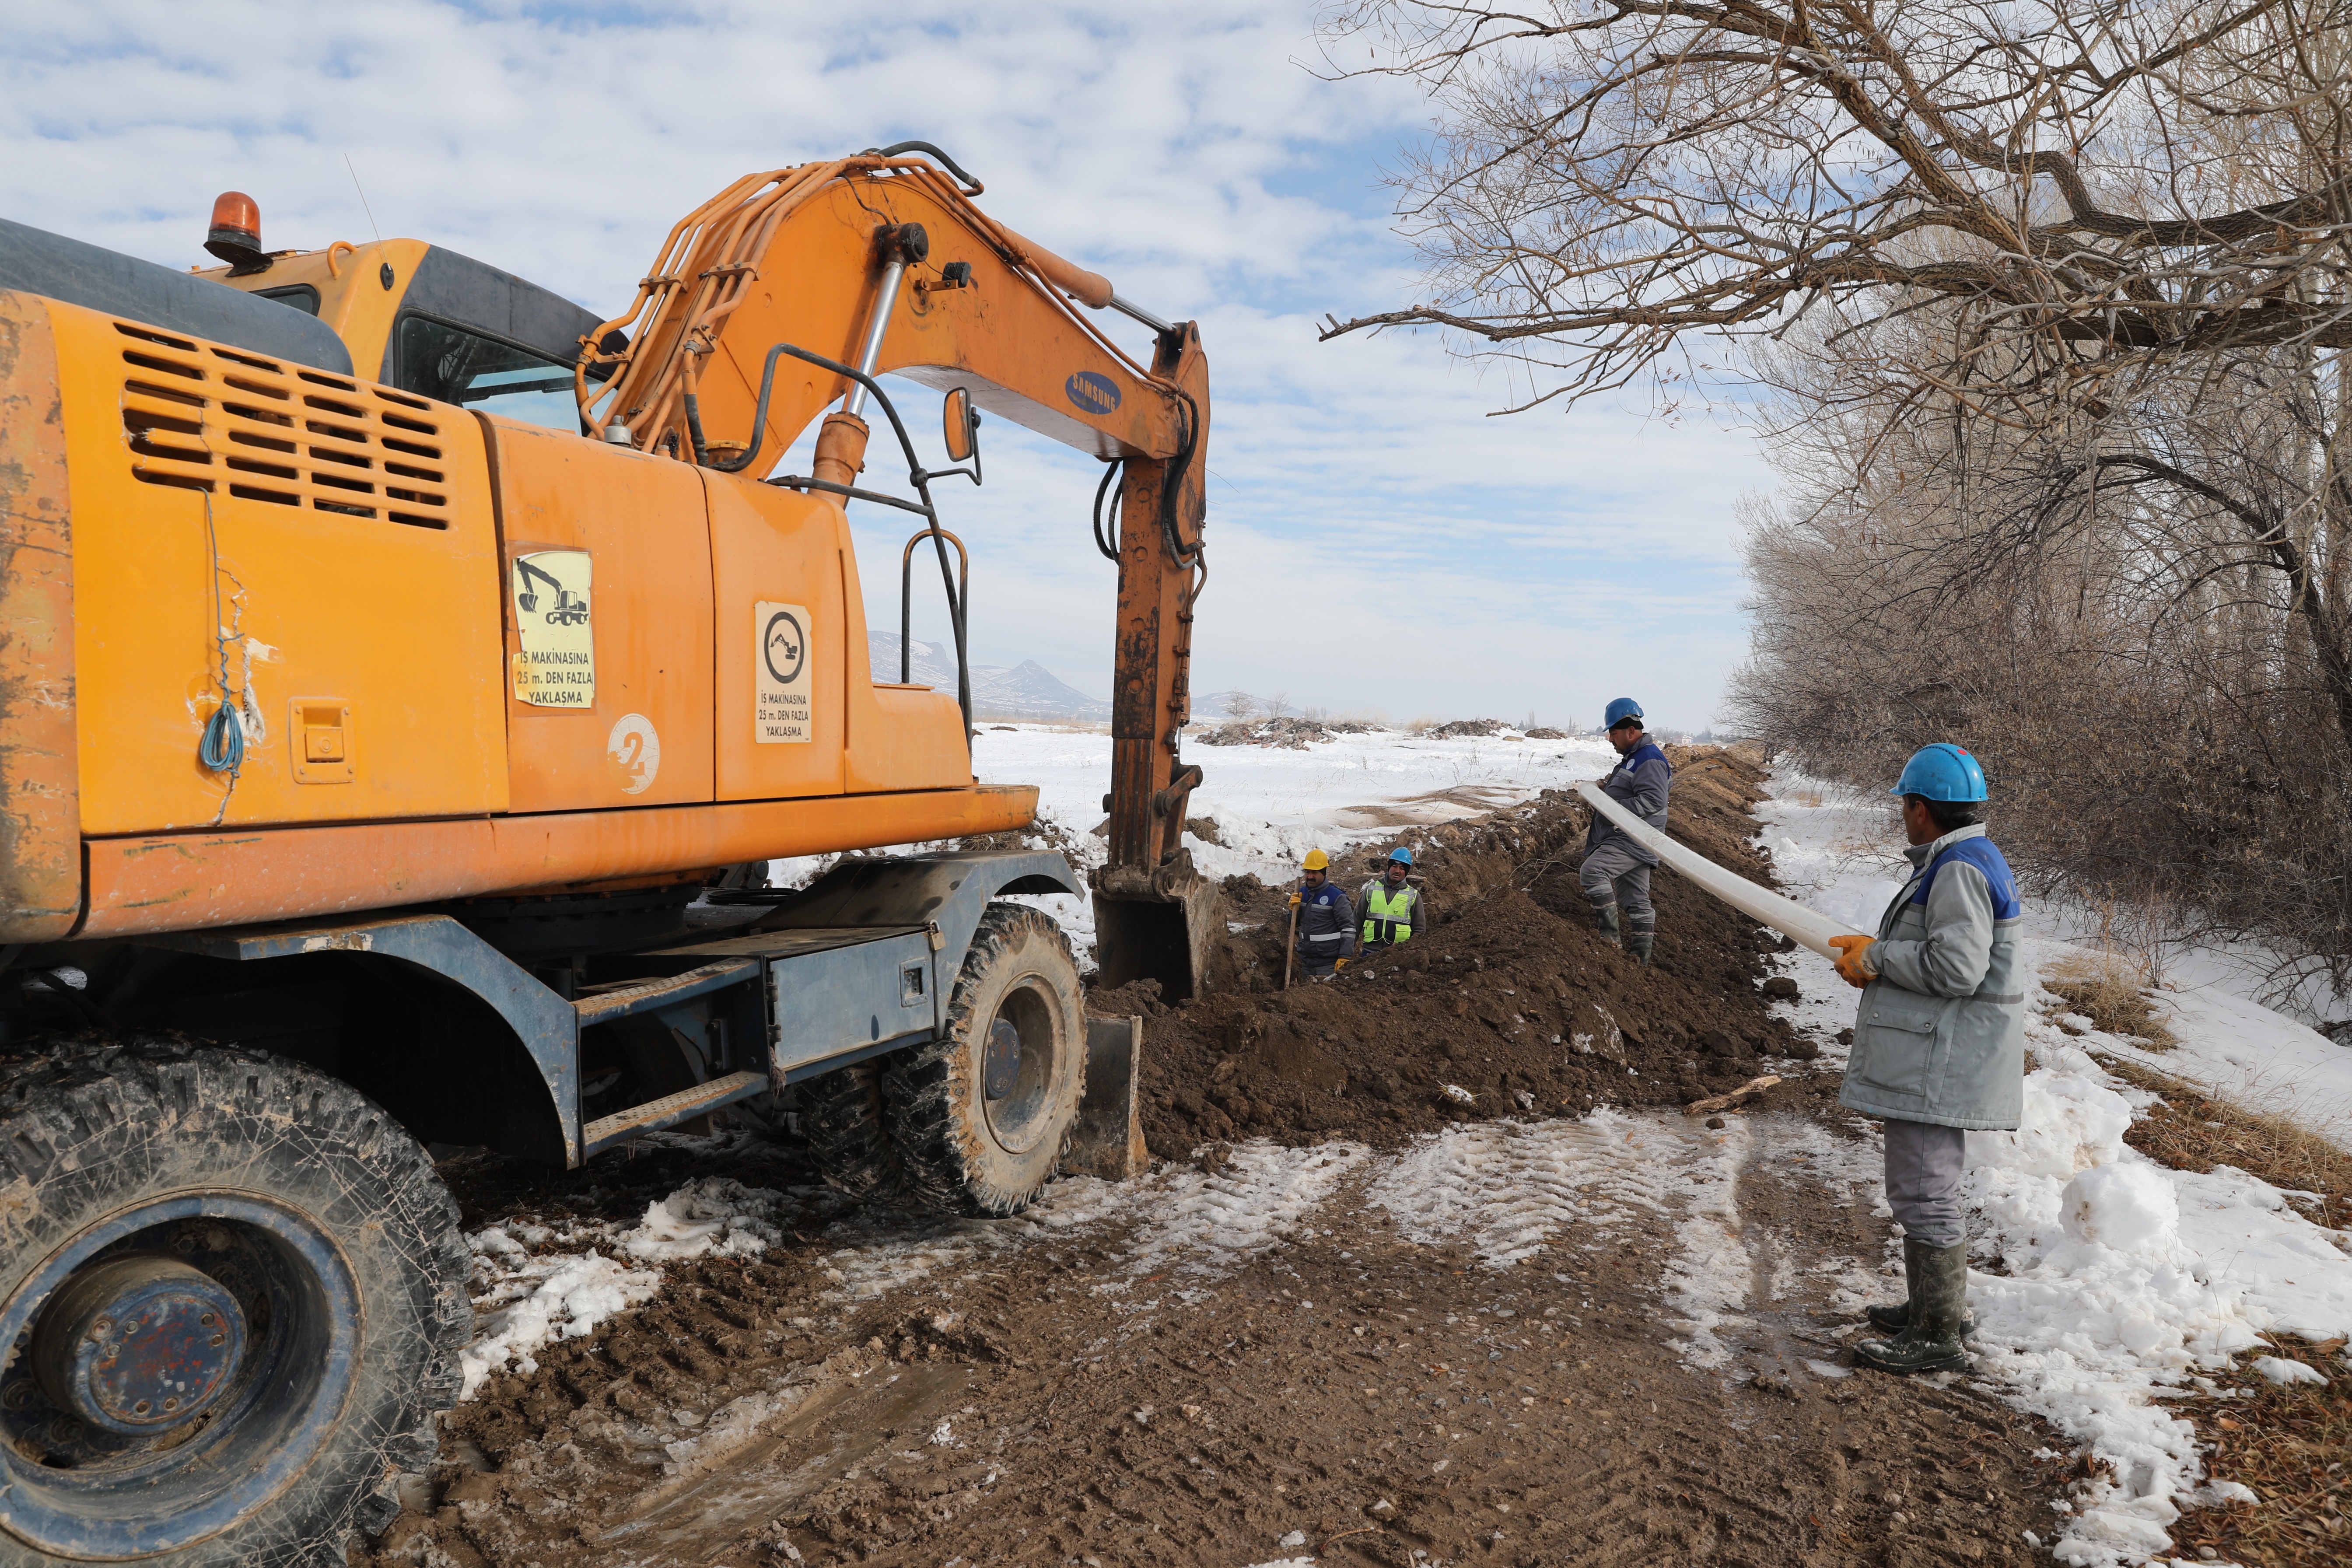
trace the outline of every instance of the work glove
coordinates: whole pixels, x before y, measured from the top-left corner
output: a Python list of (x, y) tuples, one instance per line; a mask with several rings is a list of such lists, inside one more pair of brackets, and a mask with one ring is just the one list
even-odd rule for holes
[(1289, 897), (1288, 901), (1289, 908), (1298, 908), (1302, 901), (1302, 895), (1294, 891)]
[(1352, 960), (1349, 957), (1343, 956), (1335, 961), (1335, 970), (1343, 971)]
[(1877, 974), (1867, 956), (1867, 951), (1876, 939), (1856, 934), (1832, 937), (1828, 944), (1840, 951), (1834, 962), (1838, 973), (1852, 987), (1864, 988)]

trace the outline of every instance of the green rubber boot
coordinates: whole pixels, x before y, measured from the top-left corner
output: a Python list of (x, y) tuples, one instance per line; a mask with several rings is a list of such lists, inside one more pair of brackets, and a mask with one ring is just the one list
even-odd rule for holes
[(1637, 958), (1645, 969), (1651, 963), (1654, 942), (1654, 933), (1650, 931), (1627, 931), (1623, 937), (1623, 948), (1632, 955)]
[(1912, 1373), (1957, 1369), (1967, 1365), (1966, 1331), (1968, 1321), (1966, 1243), (1937, 1247), (1914, 1238), (1905, 1239), (1906, 1277), (1910, 1278), (1909, 1324), (1891, 1340), (1862, 1342), (1855, 1348), (1856, 1364), (1895, 1373)]
[(1599, 908), (1595, 910), (1597, 926), (1603, 938), (1612, 945), (1623, 946), (1620, 908), (1614, 902)]
[[(1865, 1308), (1864, 1317), (1870, 1325), (1890, 1335), (1898, 1334), (1909, 1327), (1911, 1320), (1911, 1302), (1918, 1297), (1918, 1286), (1915, 1248), (1906, 1237), (1905, 1251), (1906, 1291), (1905, 1301), (1892, 1306), (1873, 1305)], [(1978, 1326), (1971, 1314), (1964, 1318), (1960, 1332), (1963, 1339), (1974, 1336)]]

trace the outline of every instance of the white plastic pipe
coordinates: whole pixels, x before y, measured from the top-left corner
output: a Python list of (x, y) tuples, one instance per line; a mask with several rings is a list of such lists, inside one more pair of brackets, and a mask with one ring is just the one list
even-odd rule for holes
[(1828, 945), (1830, 937), (1857, 933), (1801, 904), (1728, 871), (1692, 851), (1636, 817), (1591, 782), (1582, 782), (1576, 786), (1582, 798), (1668, 866), (1720, 900), (1822, 956), (1835, 960), (1837, 952)]

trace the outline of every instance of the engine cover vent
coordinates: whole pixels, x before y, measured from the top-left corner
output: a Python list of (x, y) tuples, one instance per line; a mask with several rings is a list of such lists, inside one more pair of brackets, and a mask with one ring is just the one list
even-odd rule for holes
[(202, 490), (254, 501), (435, 529), (451, 526), (438, 420), (454, 416), (425, 398), (117, 321), (116, 331), (133, 342), (124, 347), (123, 423), (135, 478), (144, 482)]

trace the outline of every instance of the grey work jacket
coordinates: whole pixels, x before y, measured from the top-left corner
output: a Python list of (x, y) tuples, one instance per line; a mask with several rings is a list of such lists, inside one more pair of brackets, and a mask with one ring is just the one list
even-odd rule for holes
[[(1623, 805), (1632, 815), (1661, 832), (1665, 828), (1673, 770), (1661, 749), (1646, 737), (1633, 751), (1626, 754), (1602, 783), (1603, 793)], [(1588, 856), (1612, 837), (1624, 839), (1628, 851), (1640, 865), (1656, 867), (1660, 858), (1600, 812), (1592, 813), (1584, 850)]]
[(1887, 909), (1865, 959), (1876, 974), (1862, 994), (1839, 1102), (1866, 1115), (1975, 1130), (2014, 1130), (2019, 1124), (2022, 1100), (2024, 996), (2017, 964), (2017, 934), (2021, 917), (2011, 879), (1994, 850), (1995, 877), (1969, 859), (1948, 859), (1937, 870), (1924, 905), (1911, 900), (1937, 853), (1986, 833), (1982, 825), (1972, 825), (1906, 851), (1914, 874)]

